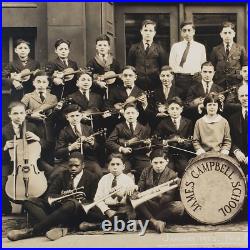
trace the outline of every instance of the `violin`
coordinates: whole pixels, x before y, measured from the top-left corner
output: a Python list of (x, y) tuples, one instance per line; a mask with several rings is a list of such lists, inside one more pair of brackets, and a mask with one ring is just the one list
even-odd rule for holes
[(107, 71), (109, 72), (104, 72), (106, 73), (102, 75), (96, 74), (93, 75), (93, 80), (98, 81), (103, 81), (107, 83), (108, 85), (113, 84), (116, 80), (116, 78), (121, 77), (122, 74), (117, 74), (113, 71)]
[(41, 146), (39, 142), (35, 141), (27, 141), (26, 136), (26, 123), (24, 120), (23, 127), (23, 139), (16, 139), (16, 136), (14, 136), (14, 148), (9, 150), (10, 157), (14, 165), (12, 174), (8, 176), (5, 188), (6, 193), (10, 199), (14, 202), (18, 203), (29, 198), (35, 197), (39, 197), (46, 191), (47, 187), (47, 181), (43, 171), (39, 171), (37, 165), (37, 161), (40, 157), (41, 151)]
[(126, 105), (130, 103), (133, 103), (140, 100), (140, 98), (141, 98), (146, 95), (146, 97), (147, 97), (151, 96), (154, 91), (149, 91), (150, 90), (143, 92), (143, 93), (136, 97), (132, 96), (129, 96), (124, 103), (117, 103), (114, 105), (116, 109), (120, 110), (124, 108), (125, 106)]
[(116, 110), (110, 110), (102, 111), (98, 111), (100, 110), (96, 108), (92, 108), (87, 110), (86, 110), (82, 112), (83, 115), (87, 117), (88, 116), (104, 115), (107, 115), (104, 118), (108, 117), (114, 114), (118, 114), (120, 112)]
[(73, 68), (67, 68), (62, 71), (54, 71), (53, 76), (51, 77), (56, 78), (64, 79), (62, 80), (65, 82), (69, 81), (73, 79), (75, 74), (82, 72), (84, 72), (83, 69), (74, 70)]
[(40, 69), (37, 69), (33, 71), (30, 71), (29, 69), (25, 69), (23, 70), (19, 73), (13, 72), (15, 73), (11, 73), (11, 79), (23, 83), (27, 82), (30, 78), (31, 75), (34, 75), (38, 73), (39, 71), (40, 73)]

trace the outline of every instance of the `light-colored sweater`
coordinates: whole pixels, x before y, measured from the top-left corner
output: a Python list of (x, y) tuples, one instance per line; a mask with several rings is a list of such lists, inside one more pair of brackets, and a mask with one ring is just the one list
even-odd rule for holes
[(229, 151), (231, 147), (231, 143), (230, 128), (227, 120), (218, 114), (212, 121), (208, 120), (207, 115), (205, 115), (196, 122), (194, 130), (193, 141), (193, 145), (196, 152), (201, 149), (204, 149), (206, 152), (211, 151), (221, 152), (223, 150), (227, 150)]

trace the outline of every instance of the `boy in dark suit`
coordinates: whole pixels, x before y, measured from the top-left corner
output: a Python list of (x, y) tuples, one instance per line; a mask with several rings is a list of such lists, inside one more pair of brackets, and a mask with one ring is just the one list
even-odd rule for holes
[[(181, 219), (184, 213), (184, 207), (181, 201), (176, 201), (176, 189), (173, 189), (159, 196), (149, 200), (139, 205), (136, 209), (137, 217), (149, 220), (151, 224), (156, 231), (160, 233), (164, 232), (166, 226), (166, 222), (170, 221), (175, 222)], [(177, 175), (172, 169), (168, 168), (168, 164), (169, 160), (165, 152), (161, 149), (157, 149), (150, 154), (151, 163), (150, 166), (144, 169), (140, 177), (138, 184), (138, 190), (141, 192), (157, 186), (174, 179), (177, 178)]]
[[(90, 60), (87, 64), (87, 66), (91, 69), (93, 74), (96, 74), (100, 76), (104, 75), (106, 73), (111, 71), (117, 74), (121, 73), (121, 68), (119, 62), (114, 58), (113, 57), (110, 51), (111, 50), (109, 37), (103, 34), (96, 38), (96, 53), (95, 57)], [(116, 85), (120, 82), (119, 79), (115, 79), (114, 83), (110, 85), (106, 84), (108, 83), (102, 80), (97, 78), (98, 79), (94, 79), (94, 83), (92, 87), (93, 91), (98, 93), (102, 95), (103, 96), (106, 91), (106, 96), (104, 97), (108, 98), (108, 94), (111, 88)]]
[[(8, 108), (8, 114), (10, 119), (10, 123), (3, 127), (2, 132), (2, 147), (3, 151), (2, 158), (3, 156), (2, 169), (2, 191), (3, 189), (2, 195), (3, 213), (7, 214), (11, 214), (11, 205), (7, 196), (5, 192), (5, 183), (6, 185), (8, 175), (11, 173), (12, 165), (9, 153), (9, 150), (14, 148), (14, 135), (18, 139), (22, 139), (25, 135), (28, 142), (33, 142), (37, 141), (41, 144), (42, 150), (46, 147), (46, 142), (42, 137), (38, 128), (34, 125), (30, 123), (26, 123), (26, 134), (22, 136), (22, 128), (25, 121), (26, 116), (25, 105), (20, 102), (12, 102)], [(44, 165), (41, 160), (38, 161), (38, 166), (44, 168), (42, 169), (46, 171), (47, 177), (52, 169), (48, 164)]]
[[(182, 149), (190, 149), (192, 143), (184, 140), (187, 139), (193, 134), (193, 126), (191, 121), (185, 117), (181, 116), (183, 109), (183, 103), (179, 97), (174, 97), (168, 101), (168, 109), (167, 109), (169, 116), (164, 118), (158, 125), (155, 132), (156, 135), (163, 139), (163, 144), (178, 147)], [(177, 172), (179, 177), (183, 176), (187, 163), (190, 157), (191, 156), (186, 153), (179, 150), (169, 148), (170, 155), (169, 158), (170, 161), (168, 167), (172, 169)], [(168, 142), (168, 140), (172, 140), (172, 142)]]
[(159, 73), (162, 66), (167, 64), (167, 57), (165, 52), (161, 45), (153, 41), (156, 34), (156, 23), (151, 20), (143, 20), (142, 27), (140, 31), (142, 36), (142, 42), (132, 45), (129, 51), (127, 64), (135, 67), (138, 77), (136, 84), (138, 87), (144, 90), (154, 90), (160, 86)]
[(221, 44), (213, 48), (210, 59), (214, 66), (216, 71), (215, 78), (216, 83), (224, 89), (229, 87), (235, 85), (241, 81), (240, 71), (242, 66), (247, 64), (248, 60), (246, 51), (244, 47), (234, 42), (233, 40), (236, 34), (235, 31), (235, 25), (230, 22), (223, 22), (221, 30), (220, 35), (223, 41)]
[(40, 64), (36, 61), (30, 58), (29, 59), (30, 49), (30, 43), (24, 40), (20, 39), (18, 39), (15, 46), (15, 50), (14, 50), (18, 57), (5, 68), (3, 74), (3, 78), (5, 79), (9, 78), (10, 79), (11, 87), (11, 100), (14, 101), (20, 101), (24, 94), (32, 92), (34, 89), (33, 84), (32, 86), (33, 75), (32, 75), (26, 79), (22, 78), (21, 77), (19, 73), (25, 70), (26, 71), (34, 71), (40, 68)]
[(54, 60), (50, 62), (46, 65), (46, 71), (50, 77), (51, 79), (51, 93), (57, 96), (58, 100), (61, 100), (62, 97), (66, 97), (77, 90), (75, 83), (76, 81), (76, 77), (74, 74), (73, 79), (70, 79), (70, 76), (66, 77), (64, 77), (62, 72), (66, 70), (67, 71), (71, 70), (74, 71), (78, 70), (78, 67), (76, 62), (70, 59), (69, 58), (70, 48), (71, 42), (67, 40), (63, 39), (58, 39), (55, 43), (55, 53), (56, 53), (58, 57)]
[[(149, 165), (149, 159), (146, 154), (149, 152), (149, 148), (144, 147), (147, 142), (141, 142), (139, 141), (149, 139), (150, 133), (150, 127), (141, 125), (137, 120), (139, 113), (135, 105), (136, 104), (127, 104), (124, 108), (124, 112), (125, 122), (118, 124), (108, 138), (106, 142), (107, 149), (111, 152), (120, 153), (124, 154), (126, 168), (124, 173), (129, 173), (131, 169), (136, 170), (135, 179), (138, 180), (141, 173), (143, 169)], [(144, 149), (137, 149), (142, 146)]]
[(86, 168), (100, 177), (102, 176), (102, 170), (98, 162), (97, 157), (96, 151), (98, 147), (98, 144), (93, 136), (92, 137), (93, 131), (88, 125), (81, 124), (82, 115), (80, 111), (81, 110), (78, 105), (72, 104), (65, 108), (64, 111), (67, 121), (70, 123), (60, 131), (59, 137), (56, 144), (56, 149), (55, 156), (59, 158), (67, 159), (72, 152), (77, 151), (82, 153), (85, 157), (84, 163)]
[[(79, 153), (76, 152), (70, 156), (67, 170), (66, 170), (56, 177), (54, 181), (49, 188), (45, 199), (37, 198), (30, 199), (24, 202), (24, 205), (29, 214), (35, 218), (37, 222), (35, 224), (32, 228), (19, 230), (12, 230), (8, 232), (7, 236), (9, 240), (14, 241), (44, 235), (51, 240), (55, 240), (66, 235), (69, 228), (63, 228), (58, 226), (62, 224), (65, 226), (72, 226), (78, 225), (81, 220), (87, 220), (86, 214), (82, 208), (81, 204), (74, 196), (68, 199), (61, 204), (60, 203), (52, 207), (48, 202), (48, 197), (59, 197), (63, 192), (84, 186), (84, 197), (80, 200), (83, 202), (92, 201), (96, 191), (98, 179), (91, 173), (84, 169), (83, 156)], [(50, 228), (57, 226), (57, 227), (52, 229)]]

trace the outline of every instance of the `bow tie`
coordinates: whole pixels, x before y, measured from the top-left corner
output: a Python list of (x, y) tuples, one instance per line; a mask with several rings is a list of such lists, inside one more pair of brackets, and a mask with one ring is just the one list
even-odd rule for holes
[(132, 87), (133, 86), (127, 86), (124, 88), (129, 89), (130, 89), (131, 91)]

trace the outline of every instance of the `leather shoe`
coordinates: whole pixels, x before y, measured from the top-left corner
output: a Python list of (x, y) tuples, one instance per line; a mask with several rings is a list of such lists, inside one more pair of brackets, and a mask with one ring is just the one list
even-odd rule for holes
[(54, 228), (46, 232), (46, 236), (49, 240), (53, 241), (65, 236), (68, 232), (68, 228)]
[(100, 224), (98, 223), (94, 223), (82, 222), (79, 226), (79, 228), (80, 230), (85, 232), (86, 231), (90, 231), (95, 230), (100, 228)]
[(29, 229), (12, 230), (7, 233), (7, 238), (12, 241), (16, 241), (18, 240), (25, 239), (29, 238), (34, 237), (33, 230), (33, 228), (29, 228)]
[(155, 230), (159, 233), (163, 233), (166, 226), (166, 223), (160, 220), (156, 220), (155, 219), (151, 220), (151, 222)]

